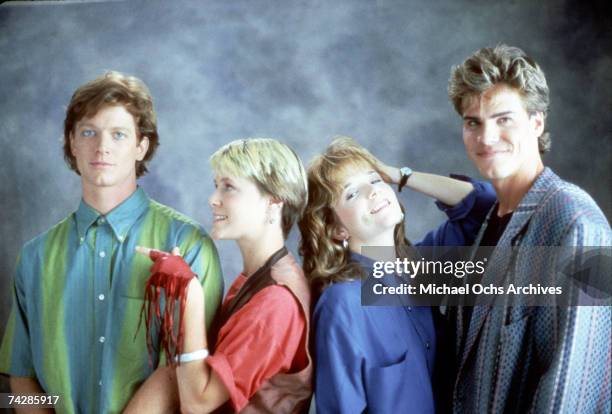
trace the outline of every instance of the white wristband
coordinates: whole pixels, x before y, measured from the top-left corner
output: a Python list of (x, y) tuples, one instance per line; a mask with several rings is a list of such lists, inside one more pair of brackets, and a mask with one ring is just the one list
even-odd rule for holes
[(181, 363), (196, 361), (206, 359), (209, 355), (208, 349), (200, 349), (195, 351), (181, 354), (175, 357), (175, 361)]

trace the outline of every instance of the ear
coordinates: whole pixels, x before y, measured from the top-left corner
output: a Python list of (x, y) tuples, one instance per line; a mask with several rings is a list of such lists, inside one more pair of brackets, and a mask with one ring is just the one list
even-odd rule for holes
[(334, 240), (339, 241), (347, 240), (351, 237), (348, 231), (345, 227), (341, 225), (337, 225), (334, 229), (332, 233), (332, 236)]
[(536, 112), (531, 115), (531, 120), (533, 123), (534, 130), (536, 134), (537, 137), (541, 136), (544, 131), (545, 126), (545, 122), (544, 115), (542, 112)]
[(284, 202), (275, 198), (271, 197), (270, 197), (268, 202), (268, 206), (270, 210), (276, 213), (277, 211), (280, 216), (280, 214), (284, 205)]
[(70, 151), (72, 155), (72, 156), (76, 157), (74, 146), (74, 136), (73, 132), (70, 132), (69, 139)]
[(139, 143), (137, 145), (137, 149), (138, 153), (136, 157), (138, 161), (142, 161), (147, 153), (149, 146), (149, 138), (146, 136), (142, 136)]

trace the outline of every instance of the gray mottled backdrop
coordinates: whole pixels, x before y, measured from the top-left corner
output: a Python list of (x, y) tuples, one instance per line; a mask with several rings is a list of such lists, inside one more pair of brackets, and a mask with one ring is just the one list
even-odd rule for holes
[[(459, 172), (476, 174), (463, 149), (460, 121), (447, 100), (446, 87), (450, 67), (480, 47), (503, 42), (522, 47), (539, 61), (547, 74), (552, 94), (552, 111), (548, 121), (553, 138), (553, 150), (544, 161), (560, 174), (590, 192), (609, 218), (611, 214), (611, 88), (612, 58), (609, 23), (604, 7), (560, 0), (508, 1), (496, 5), (489, 1), (382, 1), (149, 1), (70, 3), (41, 2), (5, 3), (0, 6), (0, 335), (8, 317), (12, 274), (19, 246), (75, 210), (80, 198), (80, 180), (63, 162), (60, 143), (64, 110), (75, 88), (111, 68), (141, 77), (151, 88), (158, 114), (161, 145), (148, 175), (139, 181), (151, 196), (199, 220), (207, 229), (212, 223), (207, 198), (212, 189), (208, 158), (217, 147), (233, 139), (254, 136), (278, 137), (293, 147), (305, 161), (324, 148), (335, 134), (351, 135), (389, 163), (437, 173)], [(443, 219), (431, 201), (420, 195), (401, 193), (408, 210), (407, 228), (410, 238), (417, 239)], [(218, 242), (227, 284), (240, 269), (238, 250), (232, 242)], [(295, 250), (298, 238), (293, 232), (289, 245)]]

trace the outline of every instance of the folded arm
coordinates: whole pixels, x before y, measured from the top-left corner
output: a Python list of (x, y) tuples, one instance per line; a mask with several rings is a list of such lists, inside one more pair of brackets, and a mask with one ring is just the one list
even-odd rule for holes
[[(474, 188), (471, 183), (444, 176), (414, 171), (407, 180), (406, 187), (434, 198), (441, 202), (450, 206), (454, 206), (463, 200)], [(380, 163), (379, 167), (386, 181), (390, 183), (399, 184), (401, 177), (400, 169)]]

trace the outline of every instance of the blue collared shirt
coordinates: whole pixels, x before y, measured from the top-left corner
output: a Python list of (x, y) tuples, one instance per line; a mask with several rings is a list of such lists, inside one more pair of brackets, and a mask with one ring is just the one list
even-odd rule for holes
[[(313, 319), (315, 334), (316, 377), (315, 382), (315, 397), (318, 413), (360, 413), (366, 410), (370, 413), (435, 413), (435, 407), (432, 386), (436, 340), (431, 308), (427, 307), (395, 306), (361, 306), (361, 279), (353, 281), (332, 284), (322, 294), (315, 308)], [(458, 205), (450, 207), (437, 203), (450, 219), (426, 236), (417, 246), (446, 246), (469, 245), (473, 242), (488, 212), (495, 201), (495, 192), (489, 184), (481, 182), (473, 182), (475, 189)], [(352, 259), (360, 263), (368, 272), (374, 262), (367, 257), (352, 253)]]

